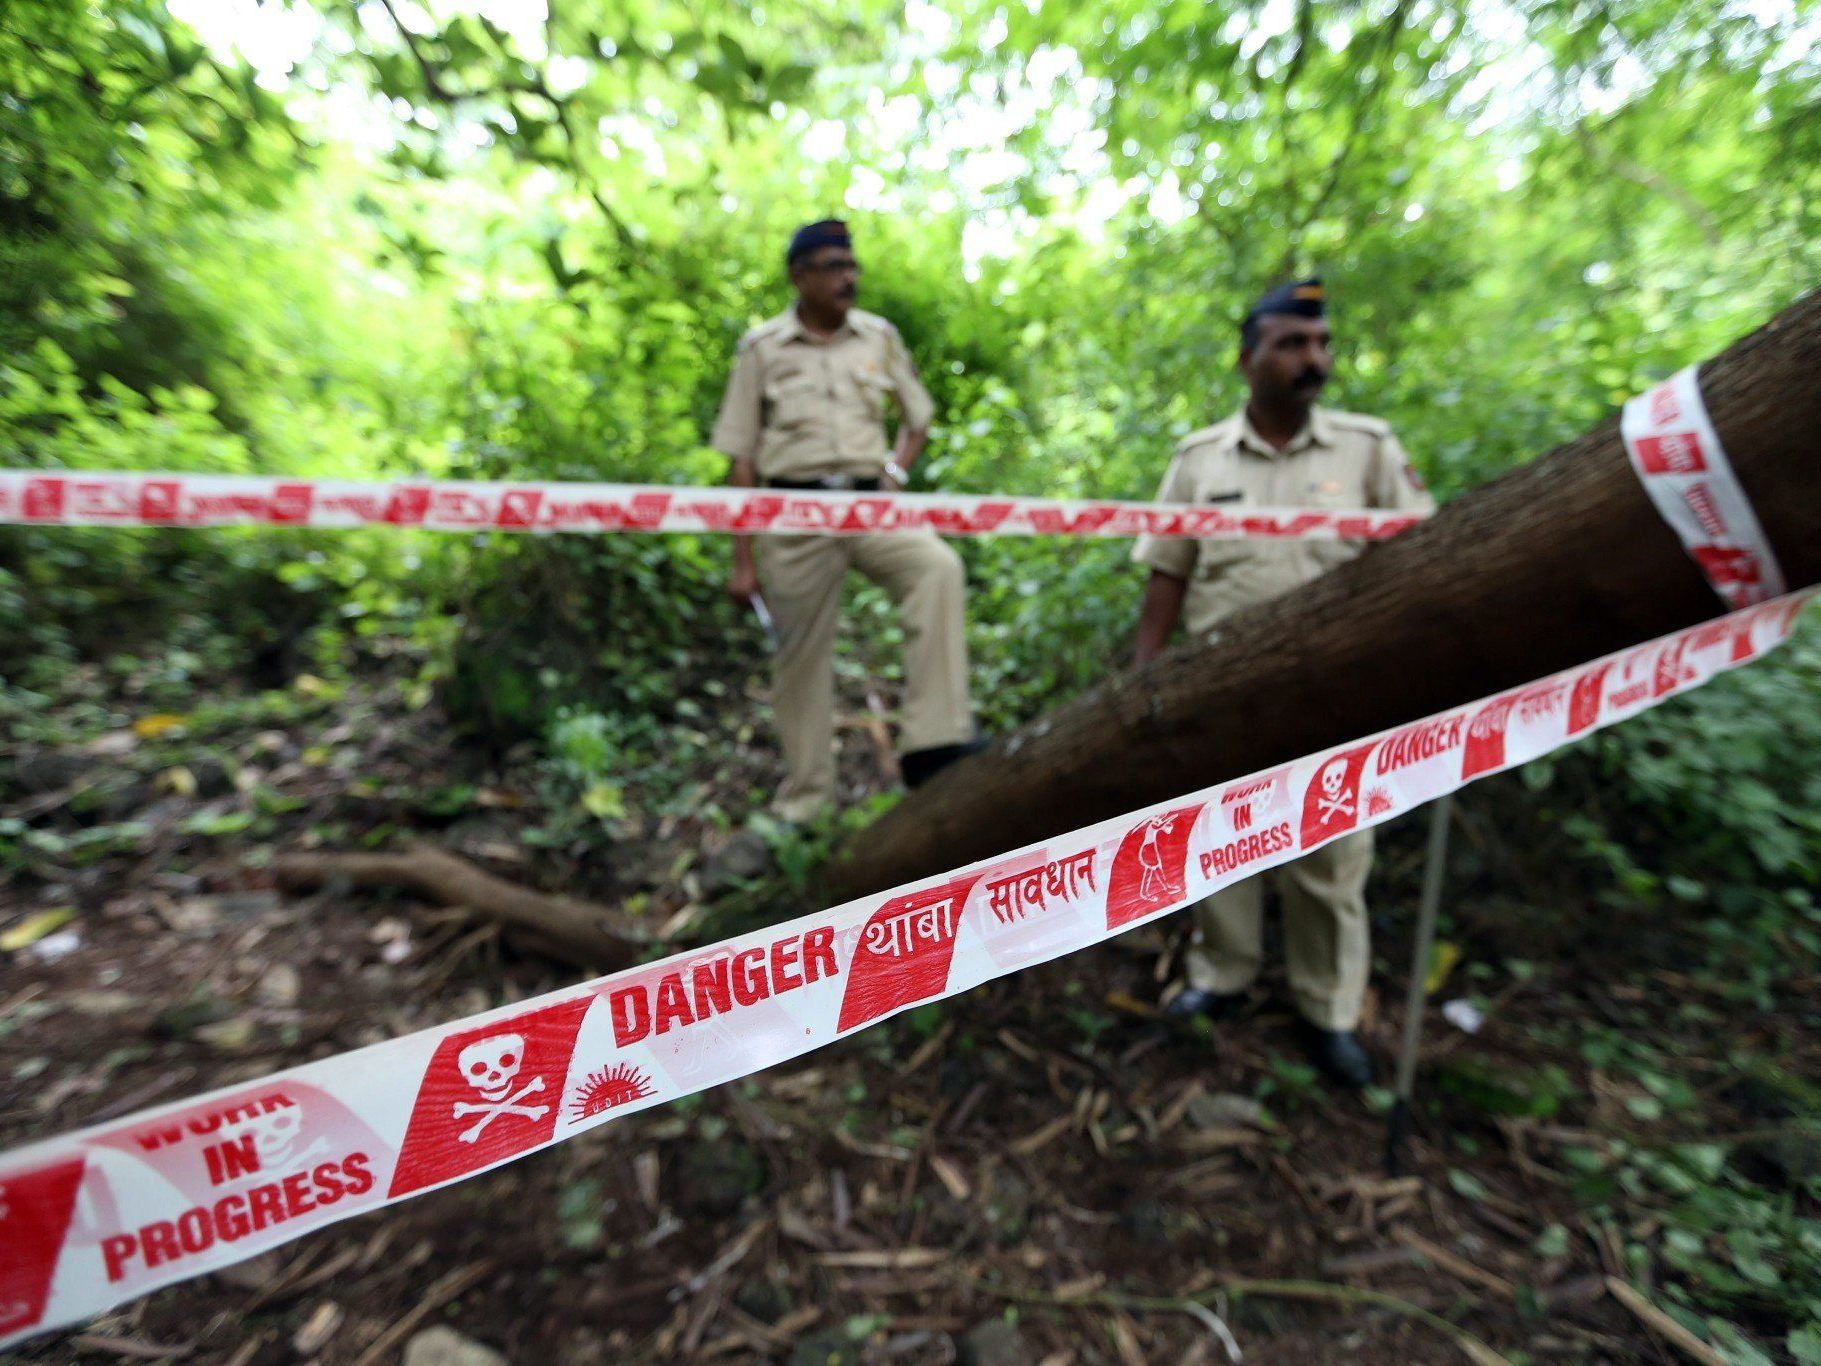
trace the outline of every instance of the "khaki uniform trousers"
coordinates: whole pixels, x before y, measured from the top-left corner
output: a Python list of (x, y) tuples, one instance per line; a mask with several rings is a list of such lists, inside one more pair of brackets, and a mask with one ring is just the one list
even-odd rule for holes
[(757, 565), (762, 589), (776, 625), (778, 644), (773, 663), (774, 709), (787, 773), (775, 807), (786, 820), (802, 820), (835, 797), (833, 653), (843, 581), (850, 567), (880, 585), (900, 608), (905, 637), (905, 694), (900, 716), (901, 747), (907, 752), (966, 741), (975, 733), (969, 699), (964, 614), (964, 570), (958, 554), (931, 532), (903, 532), (861, 536), (779, 535), (759, 538)]
[(1266, 878), (1274, 882), (1282, 905), (1287, 975), (1297, 1008), (1312, 1024), (1327, 1030), (1352, 1030), (1358, 1025), (1370, 968), (1369, 928), (1364, 893), (1373, 860), (1373, 831), (1367, 830), (1339, 838), (1297, 860), (1219, 891), (1192, 908), (1193, 936), (1185, 961), (1189, 986), (1226, 995), (1247, 989), (1258, 976), (1262, 963), (1262, 912)]

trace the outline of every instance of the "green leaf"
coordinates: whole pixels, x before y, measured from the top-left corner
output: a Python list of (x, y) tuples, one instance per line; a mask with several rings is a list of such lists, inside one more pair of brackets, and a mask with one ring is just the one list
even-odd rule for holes
[(866, 1339), (889, 1325), (892, 1321), (892, 1315), (884, 1313), (852, 1315), (843, 1323), (843, 1330), (850, 1340), (858, 1342)]
[(1786, 1338), (1784, 1345), (1798, 1366), (1821, 1366), (1821, 1321), (1814, 1321), (1793, 1331)]
[(1653, 1096), (1633, 1096), (1625, 1098), (1625, 1106), (1634, 1117), (1647, 1122), (1661, 1118), (1663, 1111), (1663, 1104)]
[(614, 783), (598, 782), (589, 786), (581, 796), (581, 804), (590, 814), (603, 821), (617, 819), (625, 815), (627, 810), (622, 788)]
[(561, 1186), (557, 1194), (556, 1211), (560, 1236), (565, 1246), (578, 1251), (590, 1251), (604, 1240), (603, 1212), (599, 1183), (590, 1177)]
[(198, 812), (186, 818), (178, 826), (180, 833), (210, 837), (220, 837), (237, 834), (249, 828), (256, 820), (256, 813), (249, 810), (222, 813)]
[(1469, 1173), (1457, 1168), (1450, 1168), (1447, 1173), (1448, 1184), (1457, 1194), (1477, 1202), (1484, 1200), (1488, 1193), (1483, 1183)]
[(1566, 1254), (1569, 1238), (1567, 1229), (1559, 1223), (1551, 1223), (1531, 1244), (1531, 1253), (1540, 1258), (1556, 1258)]

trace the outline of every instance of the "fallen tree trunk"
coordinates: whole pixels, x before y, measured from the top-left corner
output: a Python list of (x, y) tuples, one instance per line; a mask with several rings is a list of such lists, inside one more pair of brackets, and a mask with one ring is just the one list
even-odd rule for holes
[(468, 907), (502, 925), (527, 947), (585, 968), (613, 970), (633, 964), (639, 945), (649, 940), (649, 934), (629, 919), (607, 909), (566, 897), (546, 895), (511, 884), (460, 858), (427, 844), (416, 844), (399, 853), (294, 853), (275, 856), (270, 869), (281, 886), (316, 888), (340, 881), (363, 887), (387, 887), (411, 891), (443, 905)]
[[(1648, 498), (1625, 456), (1616, 412), (1583, 436), (1453, 502), (1427, 523), (1367, 552), (1291, 595), (1234, 616), (1208, 638), (1182, 644), (1145, 667), (1127, 671), (939, 775), (849, 842), (829, 873), (833, 893), (842, 898), (906, 882), (1430, 714), (1712, 617), (1723, 606)], [(1793, 588), (1821, 580), (1821, 293), (1810, 295), (1700, 368), (1701, 388), (1714, 425)], [(1067, 648), (1115, 649), (1114, 642), (1070, 641)], [(1134, 620), (1141, 586), (1135, 570), (1131, 590)]]

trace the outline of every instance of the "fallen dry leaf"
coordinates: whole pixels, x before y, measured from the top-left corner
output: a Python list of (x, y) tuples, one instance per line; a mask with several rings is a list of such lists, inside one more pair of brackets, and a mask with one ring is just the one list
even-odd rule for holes
[(293, 1348), (301, 1356), (312, 1355), (321, 1349), (334, 1335), (341, 1325), (344, 1315), (340, 1305), (332, 1301), (325, 1301), (313, 1312), (293, 1338)]
[(965, 1176), (957, 1165), (951, 1160), (938, 1154), (930, 1154), (928, 1160), (929, 1166), (955, 1200), (964, 1201), (969, 1197), (971, 1188)]

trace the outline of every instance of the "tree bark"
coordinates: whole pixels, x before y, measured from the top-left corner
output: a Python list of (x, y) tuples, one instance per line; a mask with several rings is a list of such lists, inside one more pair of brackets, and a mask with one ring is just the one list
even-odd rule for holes
[[(939, 775), (846, 844), (830, 872), (831, 891), (841, 899), (908, 881), (1413, 720), (1713, 617), (1724, 607), (1649, 499), (1623, 451), (1616, 412), (1580, 437), (1449, 504), (1427, 523), (1367, 552), (1290, 595), (1236, 615), (1205, 639), (1182, 643), (1143, 668), (1128, 670)], [(1793, 588), (1821, 580), (1821, 293), (1814, 293), (1700, 367), (1701, 390), (1718, 435)], [(1070, 641), (1068, 648), (1107, 649), (1112, 642)]]

